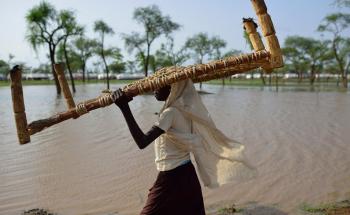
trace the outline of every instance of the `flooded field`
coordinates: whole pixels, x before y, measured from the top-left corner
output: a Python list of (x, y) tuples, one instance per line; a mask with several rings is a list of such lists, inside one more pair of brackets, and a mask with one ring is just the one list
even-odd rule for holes
[[(204, 189), (205, 203), (207, 207), (218, 204), (232, 203), (241, 204), (256, 202), (261, 205), (277, 207), (282, 211), (293, 214), (302, 202), (315, 203), (337, 201), (350, 198), (350, 92), (327, 91), (315, 92), (284, 87), (277, 92), (270, 88), (226, 87), (205, 85), (205, 90), (213, 94), (202, 94), (202, 98), (217, 125), (224, 133), (246, 145), (249, 160), (258, 168), (259, 174), (256, 179), (238, 184), (230, 184), (214, 190)], [(94, 111), (76, 120), (70, 120), (55, 126), (33, 136), (30, 144), (20, 146), (17, 141), (10, 92), (9, 88), (1, 87), (0, 92), (0, 214), (14, 215), (33, 208), (46, 208), (63, 215), (116, 213), (124, 215), (138, 214), (145, 203), (148, 191), (154, 181), (157, 174), (154, 163), (153, 144), (141, 152), (133, 141), (119, 110), (114, 106)], [(50, 116), (66, 109), (64, 99), (56, 96), (54, 86), (25, 86), (24, 90), (27, 116), (29, 122)], [(162, 105), (150, 95), (136, 97), (131, 103), (131, 109), (144, 132), (158, 119), (156, 114)], [(75, 97), (76, 102), (97, 97), (105, 85), (79, 85)]]

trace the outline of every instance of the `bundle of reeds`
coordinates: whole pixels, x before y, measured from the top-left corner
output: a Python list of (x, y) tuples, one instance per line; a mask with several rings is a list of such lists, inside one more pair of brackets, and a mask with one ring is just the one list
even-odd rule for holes
[[(251, 18), (247, 19), (243, 19), (244, 27), (250, 39), (254, 49), (253, 53), (237, 56), (233, 56), (223, 59), (210, 62), (206, 64), (200, 64), (183, 67), (178, 67), (174, 66), (161, 69), (150, 76), (132, 83), (126, 86), (122, 89), (127, 96), (132, 97), (170, 85), (176, 82), (190, 78), (195, 82), (202, 82), (231, 76), (235, 74), (247, 72), (253, 69), (262, 68), (267, 72), (271, 72), (275, 68), (283, 67), (283, 61), (282, 54), (272, 21), (270, 16), (267, 12), (267, 9), (264, 0), (251, 0), (259, 21), (267, 46), (266, 50), (257, 29), (257, 25)], [(107, 91), (97, 98), (82, 102), (76, 105), (73, 99), (66, 80), (64, 74), (62, 65), (55, 65), (55, 70), (58, 76), (68, 107), (68, 111), (59, 113), (49, 118), (35, 121), (27, 125), (23, 99), (23, 95), (20, 74), (20, 70), (17, 66), (11, 72), (13, 105), (16, 119), (18, 137), (21, 144), (30, 142), (30, 136), (46, 128), (72, 118), (76, 118), (93, 110), (107, 106), (114, 103), (113, 92)]]

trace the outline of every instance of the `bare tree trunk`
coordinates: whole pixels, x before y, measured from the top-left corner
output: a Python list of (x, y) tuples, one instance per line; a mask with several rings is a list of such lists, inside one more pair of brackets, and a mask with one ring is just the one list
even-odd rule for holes
[(265, 87), (266, 84), (265, 79), (263, 75), (264, 75), (262, 70), (260, 68), (260, 75), (262, 82)]
[(296, 73), (298, 73), (298, 83), (301, 83), (303, 80), (303, 73), (304, 72), (300, 71)]
[(105, 59), (103, 52), (102, 53), (102, 58), (105, 66), (106, 72), (107, 85), (107, 89), (110, 89), (109, 78), (109, 71), (108, 66)]
[(313, 85), (315, 80), (315, 66), (313, 65), (311, 66), (310, 77), (310, 85)]
[(66, 47), (66, 44), (67, 40), (65, 39), (63, 43), (63, 46), (65, 58), (66, 64), (69, 74), (71, 82), (72, 90), (74, 94), (76, 91), (74, 80), (74, 79), (70, 65), (68, 54)]
[(54, 79), (56, 87), (56, 91), (59, 96), (61, 93), (61, 88), (59, 84), (58, 78), (54, 68), (55, 60), (55, 48), (50, 45), (50, 49), (49, 53), (51, 62), (51, 66), (52, 72)]
[[(340, 58), (337, 51), (339, 50), (336, 47), (335, 41), (333, 41), (332, 47), (333, 45), (333, 50), (335, 57), (335, 58), (338, 63), (339, 67), (342, 80), (343, 87), (346, 88), (348, 87), (347, 84), (348, 81), (347, 80), (346, 74), (344, 69), (344, 65), (343, 65), (344, 63)], [(339, 86), (339, 82), (337, 85)]]
[(279, 88), (278, 79), (278, 72), (276, 70), (276, 90), (278, 93), (278, 86)]
[(85, 82), (85, 76), (86, 72), (85, 69), (86, 71), (86, 66), (85, 62), (82, 62), (82, 68), (81, 66), (83, 78), (82, 76), (83, 79), (83, 82)]
[(147, 44), (147, 54), (144, 67), (145, 76), (147, 77), (148, 75), (148, 70), (149, 60), (150, 50), (150, 46), (151, 45)]
[(338, 74), (337, 81), (336, 82), (336, 86), (339, 87), (340, 79), (340, 74)]
[(104, 48), (104, 36), (102, 36), (101, 49), (101, 55), (103, 62), (105, 66), (106, 73), (107, 85), (107, 89), (110, 89), (109, 78), (109, 69), (107, 63), (105, 59)]
[(348, 88), (348, 81), (346, 73), (342, 78), (343, 87), (346, 88)]
[(222, 85), (225, 86), (225, 78), (222, 78)]

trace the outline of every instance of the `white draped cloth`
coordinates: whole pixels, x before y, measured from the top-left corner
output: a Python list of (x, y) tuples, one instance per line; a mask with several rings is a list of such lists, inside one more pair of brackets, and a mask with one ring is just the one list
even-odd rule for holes
[[(161, 145), (163, 141), (167, 141), (173, 143), (180, 152), (185, 152), (192, 153), (197, 167), (197, 171), (204, 185), (211, 188), (220, 186), (233, 181), (242, 181), (250, 179), (256, 175), (256, 169), (249, 165), (244, 155), (244, 146), (238, 142), (227, 137), (216, 127), (201, 99), (196, 90), (192, 81), (190, 79), (171, 84), (171, 92), (160, 112), (162, 118), (162, 113), (175, 108), (183, 117), (191, 122), (191, 132), (171, 127), (160, 137), (156, 139), (155, 147)], [(156, 154), (156, 162), (157, 160), (157, 152)]]

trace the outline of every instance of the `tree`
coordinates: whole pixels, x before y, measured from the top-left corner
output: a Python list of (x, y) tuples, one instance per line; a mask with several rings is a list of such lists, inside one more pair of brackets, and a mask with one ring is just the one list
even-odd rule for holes
[(316, 77), (316, 73), (320, 71), (323, 63), (329, 56), (328, 54), (329, 50), (326, 42), (324, 42), (311, 38), (302, 37), (298, 36), (289, 36), (285, 41), (285, 46), (284, 50), (287, 58), (294, 64), (294, 68), (299, 70), (306, 66), (309, 68), (310, 74), (310, 84), (313, 85)]
[(191, 51), (191, 56), (195, 59), (196, 63), (201, 64), (204, 62), (204, 58), (212, 53), (212, 49), (209, 37), (208, 37), (207, 33), (198, 33), (192, 37), (188, 38), (185, 44), (185, 47)]
[(287, 71), (291, 71), (296, 73), (298, 76), (298, 82), (300, 83), (303, 81), (304, 73), (307, 69), (307, 63), (303, 55), (293, 46), (291, 46), (285, 42), (285, 46), (282, 50), (283, 54), (285, 58), (285, 66), (287, 69)]
[(242, 51), (234, 49), (232, 49), (226, 52), (224, 53), (226, 54), (223, 54), (224, 59), (225, 58), (233, 56), (237, 56), (243, 53), (242, 52)]
[(68, 71), (70, 76), (72, 88), (73, 92), (76, 92), (75, 83), (74, 85), (74, 80), (70, 63), (70, 60), (68, 56), (67, 46), (67, 42), (70, 37), (77, 36), (82, 34), (84, 30), (83, 27), (78, 25), (74, 16), (74, 14), (72, 11), (64, 10), (60, 12), (60, 18), (62, 21), (63, 29), (64, 33), (64, 37), (62, 45), (65, 60)]
[(9, 53), (8, 58), (8, 62), (7, 62), (10, 68), (11, 68), (12, 61), (15, 57), (13, 54)]
[(126, 61), (125, 64), (125, 66), (126, 70), (130, 72), (131, 73), (135, 73), (136, 69), (137, 69), (136, 66), (136, 62), (132, 61), (128, 60), (130, 61)]
[(350, 62), (349, 49), (349, 38), (342, 37), (342, 32), (346, 29), (350, 27), (350, 14), (339, 13), (335, 13), (329, 15), (324, 18), (323, 23), (318, 26), (318, 31), (323, 32), (327, 32), (331, 33), (332, 37), (331, 42), (331, 47), (334, 57), (337, 62), (339, 70), (340, 75), (342, 79), (343, 87), (347, 88), (348, 86), (347, 73), (348, 75), (348, 66)]
[[(68, 64), (66, 64), (67, 69), (69, 64), (70, 78), (74, 80), (73, 77), (73, 72), (77, 72), (81, 67), (81, 62), (79, 54), (74, 50), (71, 44), (66, 44), (66, 46), (65, 48), (63, 43), (61, 43), (58, 47), (56, 54), (56, 57), (58, 61), (63, 62), (67, 60), (65, 59), (69, 59)], [(73, 89), (74, 84), (73, 83), (72, 87)]]
[(181, 66), (185, 61), (189, 59), (189, 55), (186, 51), (186, 47), (183, 47), (176, 51), (175, 52), (174, 43), (174, 39), (171, 37), (167, 37), (167, 41), (166, 43), (162, 43), (160, 49), (157, 50), (154, 56), (152, 56), (153, 61), (150, 63), (154, 66), (151, 66), (156, 70), (160, 68), (171, 66)]
[(116, 74), (117, 74), (121, 73), (125, 71), (125, 64), (123, 61), (123, 55), (121, 54), (121, 50), (118, 48), (111, 48), (107, 50), (106, 51), (106, 56), (107, 56), (113, 60), (111, 64), (109, 66), (112, 72)]
[[(217, 60), (221, 59), (223, 57), (222, 54), (221, 49), (225, 48), (227, 44), (226, 41), (223, 40), (217, 36), (214, 36), (211, 40), (212, 49), (213, 49), (212, 53), (210, 55), (212, 59)], [(225, 85), (225, 78), (222, 78), (222, 85)]]
[[(204, 57), (208, 55), (208, 56), (212, 53), (212, 49), (209, 37), (208, 36), (206, 33), (199, 33), (188, 39), (186, 40), (185, 47), (193, 52), (191, 54), (195, 59), (196, 63), (201, 64), (203, 64), (204, 58)], [(200, 82), (200, 90), (202, 87), (202, 82)]]
[(6, 81), (7, 80), (7, 76), (9, 71), (10, 71), (10, 67), (8, 63), (5, 61), (0, 59), (0, 73), (3, 77)]
[(51, 69), (55, 82), (56, 86), (57, 94), (61, 94), (61, 89), (58, 81), (57, 76), (54, 70), (55, 58), (56, 49), (59, 43), (65, 38), (64, 30), (64, 22), (61, 15), (65, 12), (57, 12), (56, 10), (50, 3), (43, 1), (37, 6), (35, 6), (31, 9), (29, 11), (26, 16), (27, 26), (27, 30), (28, 32), (26, 36), (27, 39), (35, 51), (37, 51), (38, 47), (46, 45), (49, 50), (49, 54), (51, 65)]
[(350, 7), (350, 0), (335, 0), (334, 4), (335, 2), (335, 6), (336, 5), (339, 7)]
[(113, 29), (107, 25), (104, 21), (100, 20), (94, 22), (94, 31), (99, 34), (100, 38), (100, 41), (98, 41), (97, 48), (97, 54), (101, 57), (104, 64), (106, 73), (107, 81), (107, 89), (109, 89), (109, 68), (106, 61), (106, 56), (105, 51), (106, 51), (104, 46), (105, 38), (106, 35), (113, 35), (114, 33)]
[(133, 32), (130, 34), (124, 34), (123, 37), (126, 47), (131, 54), (136, 48), (136, 55), (142, 62), (144, 72), (146, 77), (148, 74), (151, 52), (151, 45), (155, 40), (163, 35), (167, 36), (180, 28), (180, 25), (172, 21), (169, 16), (163, 16), (159, 8), (155, 5), (150, 5), (152, 6), (136, 8), (133, 15), (133, 19), (139, 24), (143, 26), (144, 30), (143, 34)]
[[(203, 64), (205, 58), (216, 57), (221, 57), (221, 52), (220, 50), (226, 46), (226, 42), (218, 37), (216, 36), (215, 36), (211, 38), (206, 34), (208, 33), (199, 33), (187, 39), (185, 46), (189, 51), (190, 49), (190, 53), (195, 60), (197, 64)], [(202, 87), (202, 83), (200, 81), (200, 88)]]
[(33, 73), (48, 74), (50, 73), (50, 64), (40, 64), (37, 68), (33, 68), (32, 71)]
[[(234, 49), (232, 49), (228, 51), (223, 54), (223, 58), (225, 58), (233, 56), (237, 56), (241, 54), (242, 52), (242, 51)], [(232, 76), (229, 77), (230, 83), (232, 80)]]
[(96, 49), (97, 45), (97, 41), (95, 40), (88, 39), (82, 36), (80, 36), (80, 37), (73, 41), (73, 48), (77, 54), (80, 60), (80, 64), (82, 72), (83, 77), (83, 82), (85, 82), (86, 72), (86, 64), (88, 59), (93, 56), (94, 52)]

